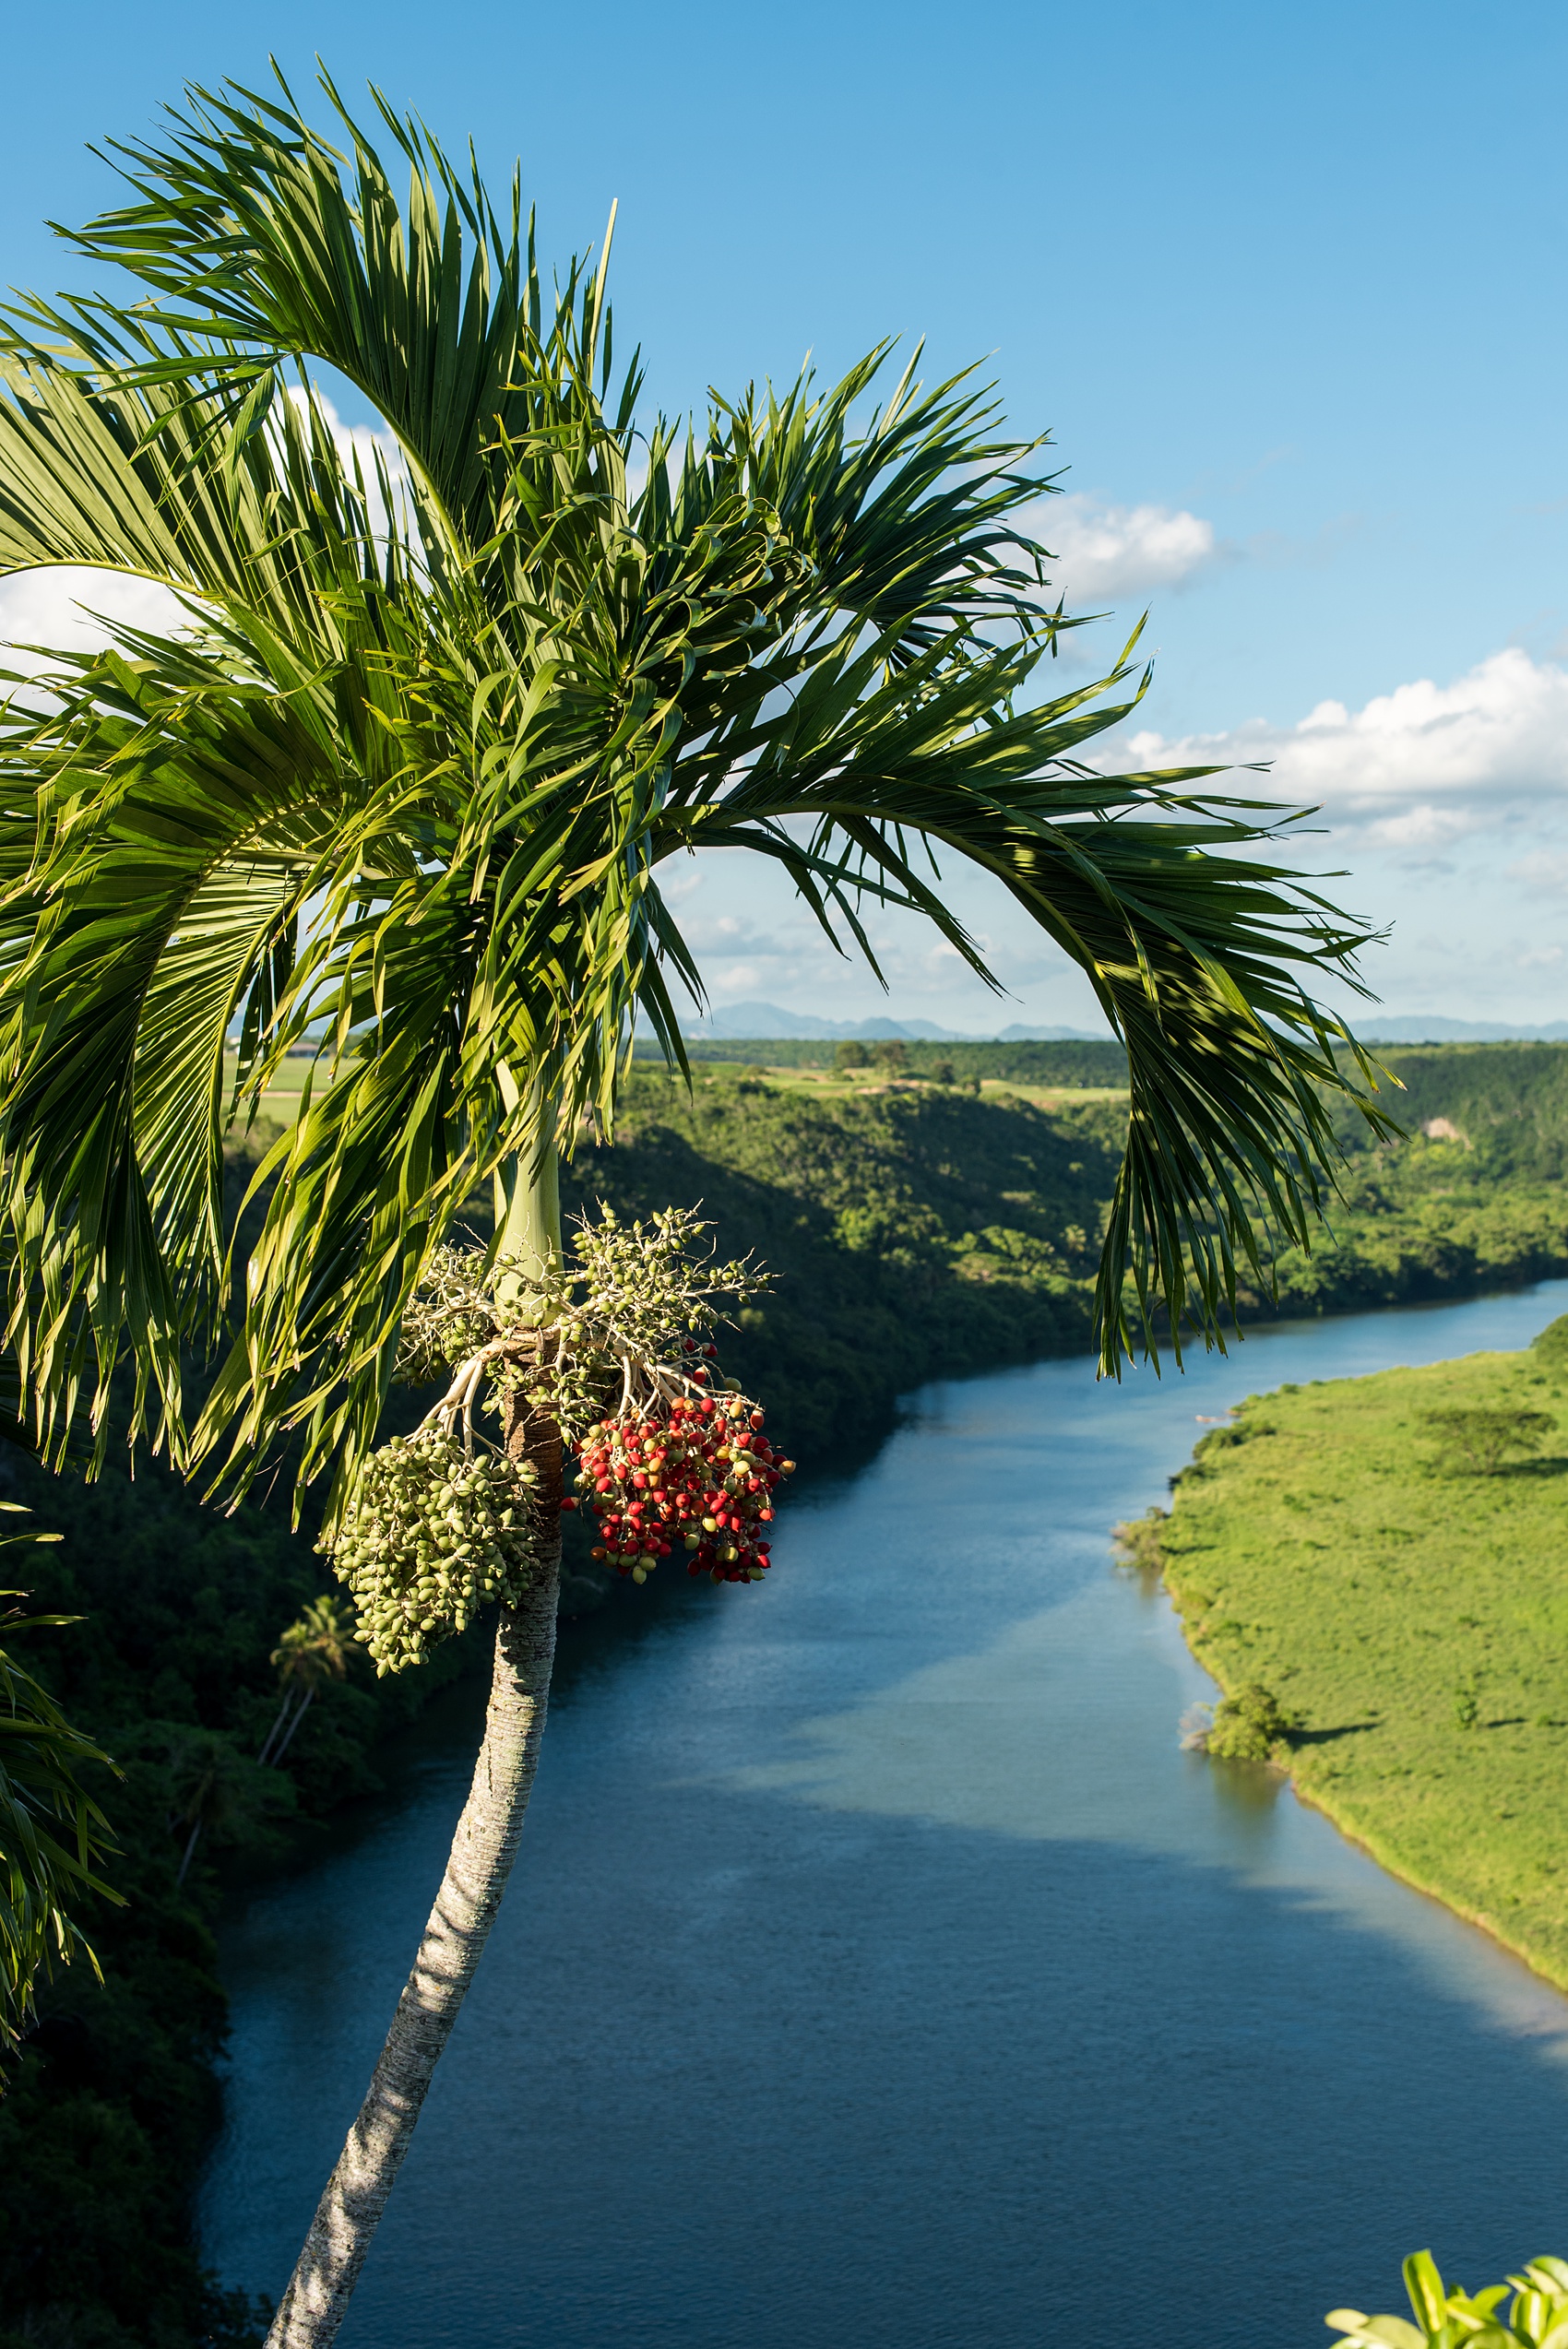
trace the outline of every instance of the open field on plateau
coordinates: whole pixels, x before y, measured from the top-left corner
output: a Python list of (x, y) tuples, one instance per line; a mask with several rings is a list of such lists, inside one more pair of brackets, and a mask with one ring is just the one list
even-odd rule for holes
[[(955, 1089), (940, 1083), (931, 1072), (936, 1068), (951, 1069), (958, 1089), (993, 1100), (1021, 1098), (1039, 1108), (1057, 1108), (1090, 1101), (1126, 1100), (1126, 1082), (1082, 1082), (1065, 1062), (1059, 1071), (1052, 1057), (1038, 1050), (1032, 1062), (1020, 1055), (1023, 1065), (1018, 1074), (1005, 1074), (930, 1056), (925, 1066), (913, 1060), (896, 1074), (878, 1065), (846, 1070), (775, 1058), (780, 1046), (766, 1042), (719, 1057), (711, 1050), (693, 1055), (694, 1078), (697, 1087), (763, 1078), (776, 1091), (819, 1100), (849, 1100)], [(292, 1055), (264, 1097), (264, 1113), (283, 1123), (296, 1116), (311, 1062), (303, 1053)], [(638, 1076), (663, 1074), (663, 1062), (637, 1055)], [(232, 1056), (225, 1067), (225, 1083), (232, 1083), (234, 1066)]]
[[(1559, 1322), (1522, 1355), (1489, 1355), (1252, 1397), (1196, 1448), (1158, 1539), (1165, 1574), (1194, 1652), (1229, 1694), (1261, 1683), (1295, 1719), (1287, 1761), (1297, 1787), (1390, 1869), (1497, 1935), (1555, 1983), (1568, 1988), (1568, 1322)], [(1477, 1471), (1428, 1412), (1524, 1410), (1543, 1416), (1538, 1454)]]

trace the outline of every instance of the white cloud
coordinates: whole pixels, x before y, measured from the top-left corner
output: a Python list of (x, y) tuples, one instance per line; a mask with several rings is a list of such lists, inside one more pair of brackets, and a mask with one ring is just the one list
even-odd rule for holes
[(1366, 837), (1376, 845), (1406, 850), (1440, 850), (1485, 824), (1484, 814), (1473, 809), (1441, 807), (1423, 802), (1395, 814), (1375, 818), (1366, 827)]
[[(160, 631), (178, 626), (186, 615), (172, 593), (148, 582), (75, 565), (18, 573), (0, 580), (0, 644), (7, 647), (39, 645), (53, 650), (98, 650), (111, 640), (100, 615), (139, 628)], [(18, 654), (6, 664), (23, 669), (37, 665), (25, 654)]]
[[(40, 646), (51, 650), (85, 651), (100, 649), (111, 641), (104, 619), (155, 632), (175, 631), (189, 616), (172, 592), (149, 582), (82, 566), (59, 566), (18, 573), (0, 579), (0, 647)], [(371, 497), (373, 526), (380, 529), (385, 521), (376, 484), (374, 459), (378, 454), (387, 465), (395, 487), (407, 477), (397, 438), (385, 427), (345, 425), (332, 402), (318, 393), (319, 402), (339, 451), (350, 470), (357, 456)], [(27, 671), (37, 667), (37, 659), (25, 652), (14, 652), (0, 664)], [(297, 406), (304, 397), (296, 386), (286, 395)]]
[(1051, 501), (1030, 516), (1034, 528), (1057, 558), (1052, 573), (1052, 584), (1063, 589), (1070, 606), (1125, 599), (1182, 583), (1212, 559), (1217, 547), (1213, 524), (1185, 510), (1150, 504), (1127, 507), (1106, 504), (1087, 494), (1071, 493)]
[(1368, 837), (1388, 846), (1436, 846), (1498, 820), (1511, 808), (1558, 799), (1568, 788), (1568, 670), (1512, 648), (1495, 654), (1449, 685), (1421, 680), (1404, 684), (1352, 711), (1337, 701), (1324, 701), (1294, 728), (1276, 728), (1259, 720), (1224, 733), (1170, 740), (1147, 731), (1131, 738), (1127, 752), (1139, 765), (1271, 763), (1266, 795), (1293, 802), (1323, 805), (1337, 823), (1365, 826)]
[(1505, 872), (1509, 882), (1520, 884), (1535, 896), (1552, 896), (1568, 893), (1568, 856), (1538, 847), (1531, 853), (1509, 865)]

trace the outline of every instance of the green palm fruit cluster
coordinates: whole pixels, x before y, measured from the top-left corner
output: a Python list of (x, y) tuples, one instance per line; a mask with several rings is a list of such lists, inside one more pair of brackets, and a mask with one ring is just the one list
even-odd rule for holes
[(483, 1252), (442, 1245), (434, 1251), (403, 1319), (394, 1375), (398, 1383), (421, 1387), (440, 1379), (459, 1362), (486, 1345), (500, 1325), (491, 1287), (494, 1273), (488, 1271)]
[(469, 1455), (458, 1441), (433, 1428), (393, 1439), (370, 1455), (361, 1469), (339, 1530), (320, 1546), (331, 1554), (336, 1573), (353, 1595), (360, 1622), (356, 1636), (369, 1650), (379, 1676), (417, 1664), (443, 1639), (464, 1630), (485, 1601), (517, 1599), (531, 1565), (532, 1539), (527, 1489), (537, 1480), (533, 1465), (491, 1451)]

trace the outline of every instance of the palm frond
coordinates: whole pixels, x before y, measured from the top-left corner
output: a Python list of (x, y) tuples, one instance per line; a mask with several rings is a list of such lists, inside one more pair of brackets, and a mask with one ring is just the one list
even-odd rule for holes
[[(189, 384), (201, 372), (233, 394), (262, 385), (282, 358), (308, 355), (337, 367), (374, 406), (397, 435), (412, 467), (432, 539), (471, 548), (490, 539), (506, 450), (551, 430), (563, 360), (577, 360), (608, 383), (612, 341), (600, 273), (573, 262), (563, 285), (545, 294), (516, 174), (505, 216), (495, 211), (476, 170), (462, 173), (419, 122), (396, 116), (377, 92), (374, 104), (409, 173), (407, 203), (399, 204), (380, 153), (322, 77), (346, 145), (334, 147), (306, 124), (279, 74), (280, 101), (231, 84), (217, 95), (191, 86), (164, 142), (115, 144), (110, 154), (138, 199), (67, 235), (83, 255), (118, 263), (153, 291), (137, 313), (146, 333), (169, 338), (165, 355), (144, 354), (134, 372), (140, 382)], [(12, 313), (30, 338), (72, 341), (125, 328), (125, 314), (98, 303), (53, 307), (33, 301)], [(619, 396), (623, 421), (629, 422), (641, 383), (635, 362)], [(192, 368), (186, 355), (196, 340), (212, 347), (204, 370)]]
[[(108, 1756), (74, 1726), (39, 1682), (0, 1645), (0, 2055), (10, 2049), (33, 2012), (35, 1984), (53, 1963), (82, 1953), (96, 1971), (97, 1962), (73, 1915), (90, 1893), (122, 1906), (124, 1899), (98, 1873), (116, 1847), (103, 1813), (85, 1786), (82, 1774), (89, 1764), (114, 1768)], [(76, 1620), (58, 1614), (27, 1615), (13, 1607), (0, 1613), (0, 1631), (8, 1643), (18, 1634)], [(0, 1537), (0, 1549), (10, 1550), (49, 1536), (13, 1535)], [(0, 1601), (23, 1594), (0, 1590)]]
[[(1130, 1147), (1106, 1234), (1099, 1304), (1105, 1367), (1169, 1323), (1217, 1341), (1241, 1277), (1265, 1278), (1270, 1234), (1306, 1243), (1335, 1180), (1326, 1094), (1349, 1093), (1379, 1129), (1375, 1069), (1309, 991), (1324, 976), (1350, 983), (1364, 932), (1287, 867), (1288, 812), (1206, 789), (1210, 770), (1102, 776), (1085, 761), (1145, 689), (1133, 647), (1099, 680), (1049, 695), (1039, 668), (1066, 625), (1026, 509), (1051, 488), (1037, 440), (1008, 439), (987, 390), (964, 375), (924, 390), (909, 368), (873, 407), (890, 352), (878, 346), (839, 383), (715, 400), (700, 430), (656, 424), (633, 488), (635, 368), (612, 402), (603, 271), (574, 266), (547, 303), (516, 192), (505, 219), (416, 125), (380, 113), (411, 175), (400, 208), (375, 149), (339, 105), (341, 153), (282, 99), (192, 92), (166, 143), (121, 151), (137, 201), (83, 231), (81, 248), (139, 272), (149, 304), (23, 305), (0, 411), (0, 564), (97, 561), (166, 579), (192, 614), (184, 638), (121, 631), (113, 650), (22, 683), (0, 730), (7, 789), (0, 827), (0, 1197), (17, 1250), (9, 1320), (38, 1425), (56, 1446), (128, 1345), (174, 1452), (240, 1489), (292, 1432), (302, 1476), (349, 1472), (374, 1434), (402, 1309), (473, 1188), (572, 1133), (588, 1108), (609, 1129), (638, 1014), (682, 1060), (671, 987), (700, 994), (701, 971), (659, 880), (667, 860), (704, 847), (748, 848), (778, 864), (837, 945), (873, 964), (868, 911), (913, 910), (993, 985), (940, 879), (953, 856), (988, 873), (1086, 973), (1131, 1062)], [(298, 1047), (315, 1055), (299, 1118), (256, 1178), (268, 1199), (234, 1322), (217, 1201), (222, 1125)], [(339, 366), (374, 404), (408, 456), (410, 504), (348, 465), (305, 379), (313, 360)], [(179, 1379), (191, 1345), (218, 1346), (221, 1362), (194, 1428)], [(223, 1041), (239, 1027), (240, 1085), (222, 1096)]]

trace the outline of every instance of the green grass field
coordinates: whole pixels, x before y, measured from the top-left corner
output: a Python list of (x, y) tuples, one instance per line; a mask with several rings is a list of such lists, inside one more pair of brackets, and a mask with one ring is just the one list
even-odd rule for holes
[[(1562, 1987), (1568, 1980), (1568, 1322), (1522, 1355), (1488, 1355), (1249, 1398), (1231, 1425), (1205, 1439), (1180, 1480), (1158, 1545), (1192, 1650), (1229, 1693), (1262, 1682), (1299, 1718), (1289, 1762), (1297, 1788), (1390, 1869), (1493, 1932)], [(1489, 1474), (1460, 1472), (1423, 1414), (1452, 1407), (1528, 1408), (1556, 1422), (1540, 1453)]]
[[(695, 1081), (700, 1086), (760, 1073), (778, 1093), (822, 1100), (849, 1100), (885, 1097), (890, 1093), (937, 1094), (946, 1091), (916, 1071), (890, 1077), (885, 1070), (873, 1067), (846, 1072), (803, 1065), (718, 1059), (710, 1052), (695, 1063)], [(961, 1078), (959, 1089), (993, 1100), (1022, 1098), (1039, 1108), (1053, 1109), (1087, 1101), (1125, 1100), (1126, 1086), (1047, 1082), (1031, 1077), (1016, 1080), (984, 1074), (972, 1087), (968, 1078)], [(291, 1122), (297, 1112), (309, 1062), (303, 1055), (291, 1056), (263, 1097), (263, 1112), (281, 1123)], [(232, 1053), (225, 1058), (225, 1083), (232, 1082), (235, 1062)], [(640, 1077), (651, 1074), (650, 1064), (639, 1058), (637, 1067)]]

